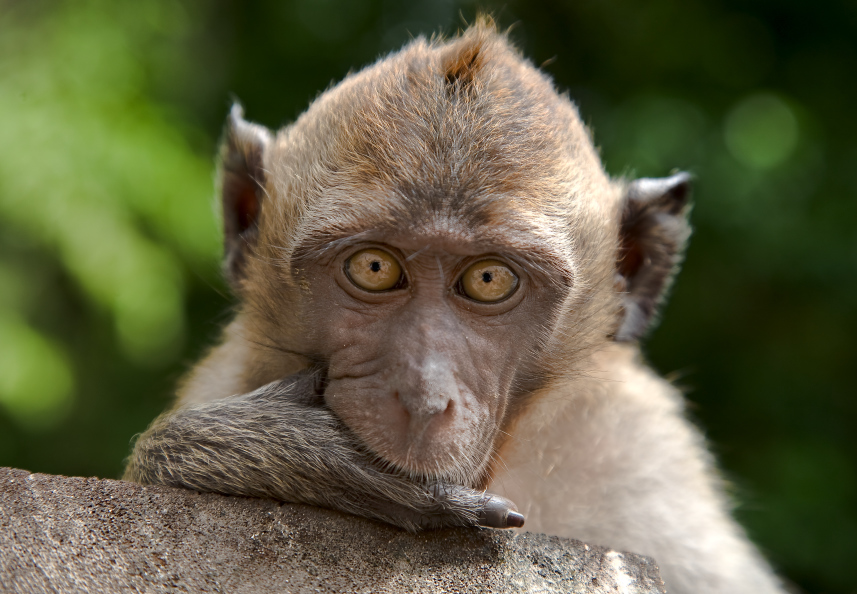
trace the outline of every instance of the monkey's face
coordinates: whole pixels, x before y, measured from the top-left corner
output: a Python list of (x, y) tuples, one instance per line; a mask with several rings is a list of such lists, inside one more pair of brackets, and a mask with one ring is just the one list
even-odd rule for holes
[(423, 477), (441, 478), (463, 484), (476, 484), (485, 478), (495, 441), (516, 398), (520, 398), (530, 375), (530, 364), (551, 321), (542, 314), (560, 293), (544, 272), (530, 268), (526, 254), (492, 248), (490, 244), (466, 241), (452, 233), (386, 235), (362, 232), (357, 241), (346, 239), (332, 257), (317, 260), (306, 268), (308, 312), (316, 331), (313, 346), (329, 363), (325, 401), (371, 450), (401, 470)]
[(280, 359), (299, 353), (326, 363), (329, 378), (324, 396), (331, 409), (376, 455), (411, 474), (475, 486), (486, 482), (496, 445), (528, 394), (561, 364), (565, 375), (573, 371), (577, 353), (606, 338), (616, 325), (615, 258), (618, 247), (619, 191), (609, 180), (572, 105), (554, 91), (550, 81), (503, 44), (477, 35), (444, 48), (423, 41), (351, 78), (322, 96), (300, 119), (274, 137), (261, 127), (242, 122), (239, 108), (230, 116), (230, 132), (223, 150), (222, 175), (227, 267), (242, 300), (247, 341), (261, 345), (246, 367), (247, 385), (257, 387), (284, 375)]

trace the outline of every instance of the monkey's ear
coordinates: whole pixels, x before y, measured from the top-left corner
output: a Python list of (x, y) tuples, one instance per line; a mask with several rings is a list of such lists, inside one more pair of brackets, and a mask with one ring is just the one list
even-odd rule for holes
[(242, 277), (247, 252), (255, 243), (258, 233), (258, 225), (264, 193), (265, 175), (263, 164), (264, 153), (271, 140), (271, 134), (266, 128), (243, 120), (243, 109), (236, 102), (230, 111), (220, 149), (219, 185), (221, 194), (224, 230), (224, 271), (232, 287), (237, 287)]
[(616, 341), (629, 341), (639, 339), (651, 324), (664, 297), (681, 260), (690, 231), (687, 219), (691, 177), (686, 173), (679, 173), (667, 178), (641, 178), (629, 184), (624, 199), (620, 236), (620, 249), (617, 264), (617, 285), (623, 293), (624, 312), (614, 337)]

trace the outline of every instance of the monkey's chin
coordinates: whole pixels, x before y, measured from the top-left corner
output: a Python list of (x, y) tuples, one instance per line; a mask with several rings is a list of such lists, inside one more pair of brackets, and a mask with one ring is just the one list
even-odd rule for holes
[(384, 465), (394, 472), (406, 475), (409, 479), (420, 482), (453, 484), (476, 489), (484, 489), (489, 481), (490, 452), (476, 451), (461, 451), (457, 448), (436, 447), (427, 449), (406, 448), (404, 454), (400, 450), (381, 448), (375, 451)]

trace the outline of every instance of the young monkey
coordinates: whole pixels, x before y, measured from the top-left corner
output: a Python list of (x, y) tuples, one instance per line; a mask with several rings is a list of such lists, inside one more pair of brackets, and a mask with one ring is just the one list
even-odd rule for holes
[(687, 220), (688, 175), (625, 182), (608, 178), (574, 106), (484, 18), (450, 42), (420, 38), (321, 95), (295, 123), (273, 134), (244, 120), (239, 106), (231, 111), (221, 152), (220, 180), (225, 232), (225, 271), (241, 304), (223, 339), (184, 381), (177, 403), (138, 438), (125, 475), (128, 480), (320, 505), (389, 522), (410, 530), (453, 525), (522, 526), (525, 513), (528, 528), (654, 556), (670, 593), (779, 593), (778, 581), (728, 513), (729, 503), (700, 433), (684, 418), (682, 395), (641, 362), (637, 341), (649, 326), (680, 259), (689, 231)]

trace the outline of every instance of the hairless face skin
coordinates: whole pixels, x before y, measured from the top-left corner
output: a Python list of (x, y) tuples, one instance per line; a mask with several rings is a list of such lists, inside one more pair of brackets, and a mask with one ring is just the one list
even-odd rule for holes
[(324, 92), (299, 119), (275, 134), (244, 119), (240, 106), (232, 108), (222, 146), (219, 176), (223, 213), (226, 275), (240, 304), (221, 341), (185, 378), (175, 407), (161, 415), (136, 443), (125, 476), (131, 480), (319, 505), (388, 522), (412, 530), (449, 526), (521, 527), (526, 515), (528, 528), (654, 556), (670, 592), (682, 594), (773, 594), (781, 591), (775, 577), (729, 514), (730, 504), (699, 432), (684, 418), (682, 394), (642, 363), (638, 342), (651, 324), (680, 261), (688, 234), (689, 175), (680, 173), (661, 179), (613, 180), (604, 171), (590, 137), (573, 104), (515, 50), (486, 18), (450, 41), (419, 39)]
[(510, 412), (510, 401), (532, 389), (530, 359), (552, 323), (542, 312), (565, 296), (565, 288), (540, 270), (529, 268), (525, 254), (491, 238), (469, 237), (443, 229), (432, 232), (419, 233), (361, 234), (359, 241), (346, 241), (328, 258), (310, 263), (304, 272), (312, 298), (306, 313), (318, 322), (310, 348), (327, 354), (329, 382), (324, 395), (327, 405), (378, 455), (411, 474), (437, 477), (458, 484), (485, 486), (494, 443)]

